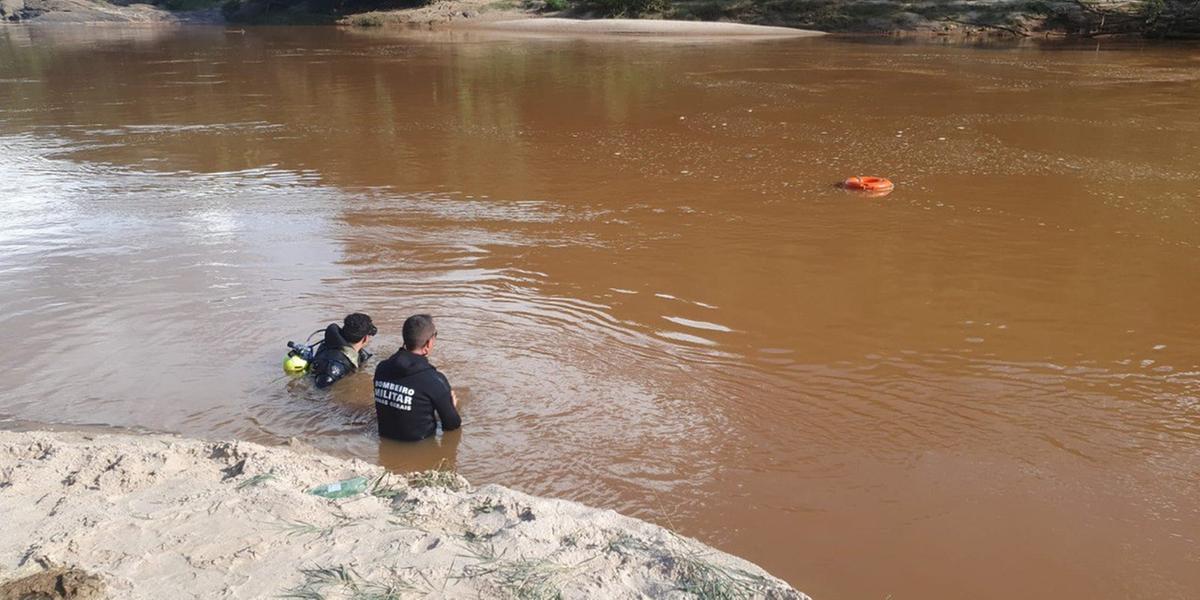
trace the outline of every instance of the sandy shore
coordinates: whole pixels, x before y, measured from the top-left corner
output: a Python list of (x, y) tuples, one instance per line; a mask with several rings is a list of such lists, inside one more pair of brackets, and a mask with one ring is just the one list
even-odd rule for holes
[[(67, 590), (52, 598), (262, 598), (288, 596), (320, 598), (481, 597), (551, 598), (724, 597), (807, 598), (756, 566), (645, 522), (567, 501), (538, 498), (492, 484), (473, 488), (457, 474), (437, 471), (399, 476), (364, 462), (342, 460), (294, 446), (271, 448), (243, 442), (207, 442), (162, 435), (135, 436), (85, 433), (0, 432), (0, 507), (6, 533), (0, 541), (0, 600), (19, 598), (30, 590)], [(350, 498), (331, 500), (307, 493), (313, 486), (357, 476), (369, 477), (369, 490)]]
[(436, 30), (468, 30), (510, 35), (594, 36), (617, 35), (665, 38), (762, 38), (823, 36), (824, 32), (783, 27), (726, 22), (664, 19), (566, 18), (546, 15), (533, 10), (487, 0), (436, 0), (417, 7), (360, 13), (339, 19), (339, 24), (362, 26), (415, 26)]
[(601, 19), (589, 20), (554, 18), (534, 18), (479, 22), (474, 28), (495, 31), (548, 34), (619, 35), (686, 36), (752, 37), (804, 37), (826, 35), (822, 32), (791, 28), (721, 22), (663, 20), (615, 19)]

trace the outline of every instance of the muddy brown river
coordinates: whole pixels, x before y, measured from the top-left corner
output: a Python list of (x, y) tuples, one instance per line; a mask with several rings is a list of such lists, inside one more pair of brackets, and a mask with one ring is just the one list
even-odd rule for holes
[[(823, 38), (748, 42), (620, 40), (386, 33), (299, 28), (0, 28), (0, 422), (100, 425), (276, 443), (291, 439), (400, 470), (450, 464), (471, 479), (610, 508), (667, 526), (752, 560), (819, 599), (1199, 598), (1200, 587), (1200, 46), (1119, 43), (997, 45)], [(436, 362), (460, 391), (463, 431), (412, 446), (380, 440), (375, 431), (370, 375), (356, 375), (327, 394), (282, 374), (285, 345), (353, 310), (371, 313), (381, 329), (372, 349), (390, 354), (408, 314), (431, 311), (440, 321)], [(884, 199), (853, 196), (832, 186), (852, 174), (890, 176), (898, 189)]]

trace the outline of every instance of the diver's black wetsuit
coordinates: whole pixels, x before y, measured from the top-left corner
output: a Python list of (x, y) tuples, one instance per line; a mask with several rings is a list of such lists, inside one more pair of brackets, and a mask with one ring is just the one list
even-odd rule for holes
[(409, 441), (416, 441), (435, 435), (439, 419), (445, 432), (461, 427), (461, 419), (454, 405), (450, 385), (446, 377), (430, 364), (425, 356), (400, 349), (397, 353), (378, 364), (375, 371), (374, 386), (375, 404), (380, 436)]
[(346, 341), (341, 334), (341, 327), (335, 323), (328, 326), (325, 331), (325, 337), (310, 364), (310, 372), (314, 375), (317, 387), (322, 388), (328, 387), (343, 377), (357, 370), (372, 355), (364, 350), (355, 351), (352, 344)]

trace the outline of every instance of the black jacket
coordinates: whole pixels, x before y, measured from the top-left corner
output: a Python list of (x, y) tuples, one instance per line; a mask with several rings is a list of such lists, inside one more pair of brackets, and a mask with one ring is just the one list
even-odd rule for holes
[(435, 435), (438, 419), (444, 432), (460, 428), (461, 419), (453, 403), (450, 384), (444, 375), (437, 371), (424, 356), (414, 354), (402, 348), (396, 354), (379, 363), (375, 370), (374, 387), (375, 407), (381, 436), (408, 441), (416, 441)]
[(330, 324), (326, 329), (324, 338), (310, 364), (310, 372), (314, 375), (317, 387), (322, 388), (328, 387), (343, 377), (357, 370), (371, 355), (364, 350), (355, 351), (352, 344), (346, 341), (341, 334), (341, 328), (336, 324)]

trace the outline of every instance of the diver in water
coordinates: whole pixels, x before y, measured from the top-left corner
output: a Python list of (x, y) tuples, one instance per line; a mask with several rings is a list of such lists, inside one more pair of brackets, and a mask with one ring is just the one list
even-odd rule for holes
[(318, 388), (326, 388), (345, 376), (355, 371), (370, 358), (371, 354), (364, 349), (371, 339), (378, 332), (369, 315), (361, 313), (353, 313), (346, 316), (342, 325), (330, 324), (325, 331), (324, 338), (310, 363), (309, 370), (314, 376)]

